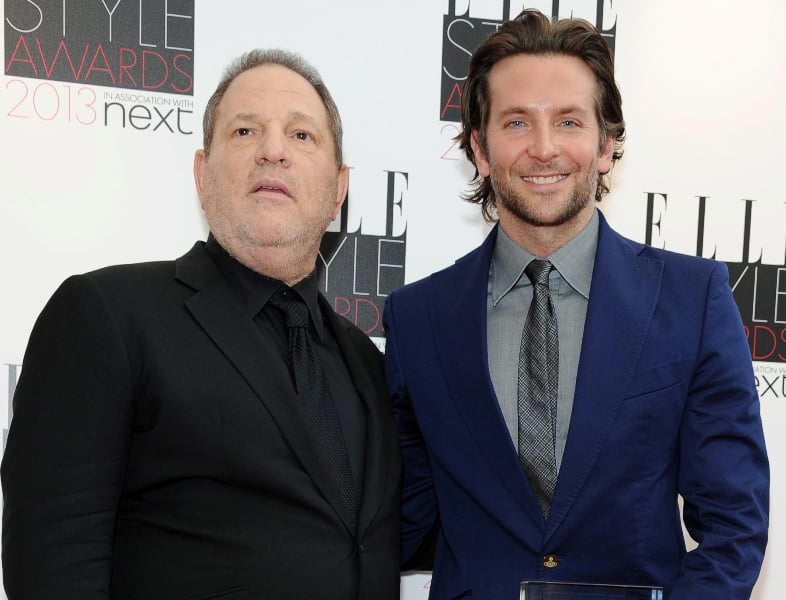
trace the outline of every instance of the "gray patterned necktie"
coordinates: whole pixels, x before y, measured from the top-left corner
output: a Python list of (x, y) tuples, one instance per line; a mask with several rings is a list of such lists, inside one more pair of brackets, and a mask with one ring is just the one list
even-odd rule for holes
[(518, 449), (519, 455), (544, 516), (547, 520), (557, 477), (555, 449), (556, 429), (556, 409), (559, 359), (556, 316), (549, 290), (549, 274), (553, 267), (548, 260), (532, 260), (525, 270), (533, 286), (533, 296), (522, 333), (519, 361), (518, 386)]
[(344, 437), (335, 406), (331, 398), (323, 366), (313, 345), (309, 331), (309, 317), (308, 308), (296, 292), (285, 288), (273, 295), (270, 300), (270, 304), (283, 312), (288, 333), (288, 340), (290, 364), (294, 377), (296, 390), (301, 400), (310, 432), (316, 444), (321, 459), (326, 465), (336, 482), (349, 512), (353, 524), (357, 524), (358, 508), (358, 497), (350, 466)]

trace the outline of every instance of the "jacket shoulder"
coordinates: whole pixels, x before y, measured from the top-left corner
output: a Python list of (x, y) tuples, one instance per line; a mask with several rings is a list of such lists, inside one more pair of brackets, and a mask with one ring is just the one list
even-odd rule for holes
[(473, 278), (478, 273), (487, 272), (497, 230), (493, 230), (483, 243), (458, 259), (452, 264), (434, 272), (422, 278), (404, 285), (391, 292), (390, 296), (403, 299), (420, 297), (431, 293), (436, 290), (445, 290), (449, 291), (454, 289), (469, 278)]
[(609, 227), (608, 234), (612, 236), (633, 255), (642, 258), (659, 263), (663, 266), (664, 274), (677, 273), (686, 278), (693, 276), (701, 276), (705, 277), (714, 272), (719, 271), (728, 275), (728, 270), (724, 262), (715, 259), (700, 257), (649, 245), (628, 238), (618, 233)]

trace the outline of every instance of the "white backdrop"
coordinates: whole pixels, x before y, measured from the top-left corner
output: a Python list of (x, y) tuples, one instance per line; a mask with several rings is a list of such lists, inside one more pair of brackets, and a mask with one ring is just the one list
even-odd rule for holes
[[(193, 15), (194, 96), (180, 96), (141, 91), (136, 101), (182, 107), (180, 127), (138, 128), (103, 122), (103, 105), (122, 90), (87, 83), (67, 83), (20, 76), (25, 64), (10, 62), (7, 38), (0, 99), (0, 407), (8, 405), (32, 323), (55, 288), (67, 275), (114, 263), (175, 258), (206, 234), (191, 175), (193, 153), (201, 144), (201, 112), (226, 62), (252, 47), (283, 47), (300, 52), (319, 69), (336, 98), (344, 119), (346, 161), (351, 167), (349, 225), (368, 235), (406, 235), (405, 279), (410, 282), (446, 265), (479, 243), (488, 230), (477, 208), (458, 199), (472, 172), (450, 142), (457, 126), (442, 119), (443, 35), (447, 14), (467, 17), (451, 31), (452, 49), (461, 54), (462, 36), (481, 20), (498, 23), (507, 4), (517, 14), (522, 3), (486, 0), (368, 2), (363, 0), (256, 2), (245, 0), (200, 1), (195, 10), (175, 6), (179, 0), (139, 0), (140, 8)], [(757, 600), (780, 600), (786, 587), (786, 536), (782, 507), (786, 504), (786, 442), (777, 434), (786, 413), (786, 207), (782, 193), (782, 136), (786, 137), (786, 41), (786, 5), (780, 0), (695, 0), (689, 3), (672, 0), (543, 0), (524, 3), (548, 12), (557, 4), (560, 17), (576, 14), (594, 22), (600, 3), (604, 30), (615, 26), (617, 77), (622, 90), (628, 134), (625, 157), (612, 174), (612, 194), (600, 206), (614, 226), (630, 237), (690, 254), (702, 253), (740, 266), (731, 277), (751, 289), (738, 300), (745, 321), (762, 333), (763, 344), (755, 362), (772, 470), (771, 536), (764, 569), (753, 597)], [(5, 37), (10, 34), (5, 14), (22, 14), (16, 29), (33, 29), (40, 6), (42, 20), (54, 18), (44, 7), (65, 11), (66, 1), (4, 0)], [(415, 600), (427, 597), (428, 575), (406, 575), (401, 598)], [(392, 223), (386, 221), (389, 172), (406, 173), (397, 183)], [(67, 5), (107, 15), (106, 2), (83, 0)], [(94, 122), (84, 116), (84, 99), (93, 93), (100, 110)], [(0, 425), (7, 429), (9, 414), (0, 409)]]

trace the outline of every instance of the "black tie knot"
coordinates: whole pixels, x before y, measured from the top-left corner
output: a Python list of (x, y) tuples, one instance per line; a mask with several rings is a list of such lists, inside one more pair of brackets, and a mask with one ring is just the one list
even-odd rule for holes
[(553, 267), (551, 263), (547, 260), (535, 259), (529, 263), (525, 269), (526, 274), (530, 280), (533, 286), (538, 285), (543, 285), (548, 287), (549, 283), (549, 274)]
[(270, 299), (270, 304), (284, 313), (286, 328), (297, 327), (308, 327), (309, 320), (308, 309), (305, 303), (299, 295), (293, 289), (282, 289), (275, 293)]

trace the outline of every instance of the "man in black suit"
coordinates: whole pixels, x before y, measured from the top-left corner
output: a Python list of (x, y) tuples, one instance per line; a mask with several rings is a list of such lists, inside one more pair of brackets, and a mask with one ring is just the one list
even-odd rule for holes
[[(296, 55), (280, 51), (252, 51), (231, 65), (205, 108), (203, 149), (196, 152), (194, 170), (197, 189), (211, 233), (177, 261), (116, 266), (69, 278), (52, 297), (33, 328), (14, 400), (14, 417), (2, 466), (4, 580), (9, 600), (336, 599), (399, 600), (399, 458), (379, 352), (362, 332), (335, 314), (317, 288), (314, 271), (321, 236), (346, 197), (348, 169), (341, 159), (341, 119), (330, 95), (315, 70)], [(289, 308), (310, 315), (306, 329), (298, 329)]]

